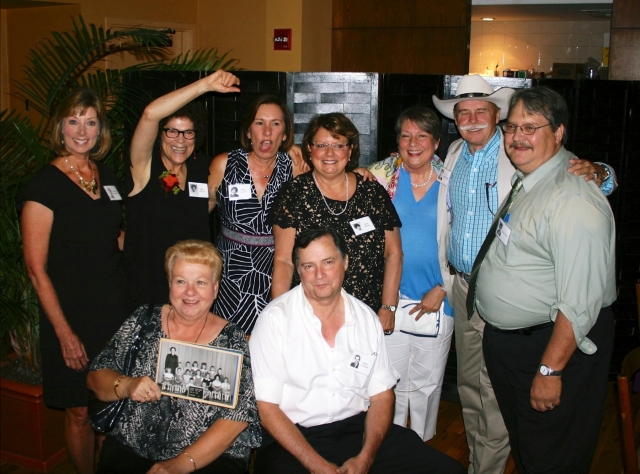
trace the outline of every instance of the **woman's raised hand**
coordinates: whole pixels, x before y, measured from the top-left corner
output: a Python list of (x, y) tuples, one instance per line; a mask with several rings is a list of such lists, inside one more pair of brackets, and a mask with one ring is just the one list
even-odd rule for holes
[(232, 73), (219, 69), (214, 73), (203, 78), (203, 80), (207, 85), (208, 91), (221, 92), (221, 93), (240, 92), (239, 86), (241, 81)]
[(160, 399), (161, 395), (160, 387), (148, 376), (141, 377), (124, 377), (119, 386), (123, 388), (123, 393), (120, 395), (128, 396), (131, 400), (143, 403), (156, 401)]

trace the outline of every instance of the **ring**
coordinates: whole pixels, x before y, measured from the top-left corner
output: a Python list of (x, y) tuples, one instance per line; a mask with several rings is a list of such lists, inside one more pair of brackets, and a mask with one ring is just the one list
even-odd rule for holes
[(555, 406), (556, 405), (552, 404), (546, 408), (550, 409), (548, 410), (551, 410), (555, 408)]
[(384, 334), (387, 335), (391, 335), (392, 333), (392, 331), (384, 331)]

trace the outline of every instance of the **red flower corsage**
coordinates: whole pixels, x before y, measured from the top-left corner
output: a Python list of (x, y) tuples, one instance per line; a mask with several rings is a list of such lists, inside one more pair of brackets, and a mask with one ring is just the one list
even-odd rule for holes
[(159, 177), (163, 187), (166, 193), (172, 192), (174, 195), (181, 191), (181, 189), (179, 186), (179, 181), (178, 177), (174, 174), (168, 171), (164, 171)]

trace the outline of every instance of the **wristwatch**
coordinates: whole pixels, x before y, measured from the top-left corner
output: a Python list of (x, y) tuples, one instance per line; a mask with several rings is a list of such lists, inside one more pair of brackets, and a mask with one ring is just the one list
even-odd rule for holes
[(546, 376), (560, 376), (562, 373), (562, 371), (556, 370), (554, 370), (549, 367), (545, 365), (541, 364), (539, 367), (539, 371), (541, 375)]
[(388, 305), (382, 304), (381, 307), (381, 309), (383, 309), (387, 310), (391, 312), (395, 312), (397, 308), (397, 306), (395, 305)]

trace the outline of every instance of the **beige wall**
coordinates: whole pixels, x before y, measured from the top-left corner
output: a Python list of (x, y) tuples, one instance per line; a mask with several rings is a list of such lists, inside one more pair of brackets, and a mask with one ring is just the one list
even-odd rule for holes
[(217, 47), (221, 54), (230, 50), (229, 57), (241, 59), (239, 66), (245, 69), (262, 71), (266, 69), (265, 44), (267, 36), (266, 22), (267, 0), (236, 0), (232, 1), (208, 0), (198, 0), (198, 48), (204, 48)]
[(602, 62), (602, 49), (604, 42), (604, 34), (610, 32), (610, 21), (540, 21), (518, 22), (471, 22), (471, 35), (469, 73), (484, 73), (487, 67), (493, 70), (497, 63), (500, 76), (503, 69), (534, 69), (538, 71), (549, 72), (554, 62), (571, 63), (584, 63), (590, 56)]
[(301, 34), (302, 38), (301, 65), (299, 71), (308, 72), (320, 72), (331, 71), (332, 24), (332, 2), (325, 0), (302, 0), (302, 29)]
[(6, 20), (6, 25), (2, 24), (2, 69), (2, 91), (3, 95), (2, 108), (15, 108), (20, 112), (34, 118), (39, 116), (32, 110), (26, 111), (25, 102), (12, 96), (17, 91), (13, 82), (23, 81), (25, 77), (23, 70), (29, 50), (46, 37), (50, 37), (50, 32), (69, 29), (71, 25), (70, 17), (76, 17), (80, 12), (79, 7), (74, 5), (62, 5), (49, 7), (29, 8), (22, 8), (3, 10), (3, 20)]

